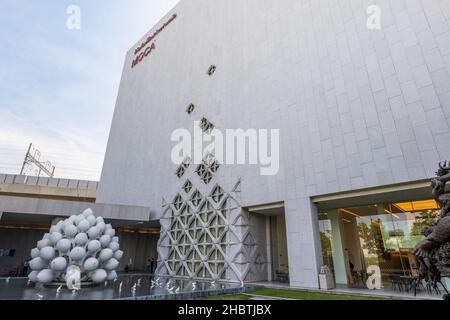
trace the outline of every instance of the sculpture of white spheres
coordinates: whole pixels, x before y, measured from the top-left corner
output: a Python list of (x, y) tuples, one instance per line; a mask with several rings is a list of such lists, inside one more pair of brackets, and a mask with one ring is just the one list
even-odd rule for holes
[(80, 282), (87, 282), (102, 283), (106, 281), (114, 281), (117, 277), (116, 270), (124, 253), (119, 248), (119, 240), (115, 231), (110, 224), (105, 224), (103, 217), (95, 217), (92, 209), (87, 209), (82, 214), (73, 216), (52, 226), (49, 233), (45, 234), (42, 240), (37, 243), (37, 247), (31, 250), (31, 256), (30, 267), (32, 271), (28, 276), (31, 282), (47, 284), (56, 281), (66, 282), (69, 289), (79, 289)]

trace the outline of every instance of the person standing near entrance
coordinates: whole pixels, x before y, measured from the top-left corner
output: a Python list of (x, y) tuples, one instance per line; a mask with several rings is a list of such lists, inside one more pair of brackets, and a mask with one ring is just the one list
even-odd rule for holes
[(31, 260), (25, 260), (23, 264), (22, 275), (22, 276), (26, 276), (24, 277), (28, 276), (29, 265), (29, 261)]
[(145, 267), (145, 271), (149, 273), (152, 273), (152, 263), (151, 259), (148, 259)]
[(150, 267), (150, 271), (153, 275), (154, 274), (156, 267), (156, 262), (155, 258), (152, 258), (151, 260)]

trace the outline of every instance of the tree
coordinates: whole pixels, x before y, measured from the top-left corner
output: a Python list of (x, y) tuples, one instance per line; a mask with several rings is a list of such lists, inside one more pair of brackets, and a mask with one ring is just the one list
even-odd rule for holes
[(416, 217), (416, 221), (414, 223), (411, 233), (412, 236), (420, 236), (422, 235), (422, 231), (427, 227), (432, 226), (436, 224), (438, 220), (438, 215), (439, 215), (438, 211), (425, 211), (427, 212), (422, 212)]
[(331, 235), (327, 232), (320, 232), (320, 237), (321, 241), (324, 264), (325, 265), (329, 266), (331, 270), (333, 268), (332, 249)]
[(380, 257), (385, 255), (385, 249), (383, 239), (382, 229), (382, 225), (381, 220), (372, 221), (369, 225), (363, 222), (358, 224), (360, 238), (364, 240), (362, 245), (363, 249), (367, 250), (369, 254), (373, 254)]

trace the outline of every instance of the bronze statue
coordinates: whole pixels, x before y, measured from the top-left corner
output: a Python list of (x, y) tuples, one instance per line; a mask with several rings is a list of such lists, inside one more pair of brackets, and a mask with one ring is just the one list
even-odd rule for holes
[[(434, 198), (441, 208), (441, 211), (438, 222), (434, 226), (426, 227), (422, 232), (426, 239), (420, 242), (416, 247), (413, 252), (417, 258), (420, 266), (419, 273), (413, 283), (414, 288), (423, 280), (427, 281), (427, 286), (439, 292), (438, 283), (442, 284), (441, 277), (450, 277), (450, 192), (446, 192), (446, 185), (450, 180), (450, 163), (445, 162), (439, 164), (439, 169), (436, 173), (437, 177), (431, 181), (432, 193)], [(443, 285), (447, 293), (444, 297), (445, 300), (450, 300), (450, 295)]]

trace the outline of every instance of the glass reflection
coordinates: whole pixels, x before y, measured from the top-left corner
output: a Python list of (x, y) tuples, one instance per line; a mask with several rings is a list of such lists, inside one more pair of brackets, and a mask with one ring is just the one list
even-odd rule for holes
[(320, 237), (322, 246), (323, 264), (329, 266), (333, 272), (337, 283), (360, 288), (366, 287), (366, 282), (368, 278), (367, 269), (371, 266), (380, 267), (383, 287), (405, 292), (409, 290), (412, 279), (418, 272), (418, 264), (411, 251), (424, 237), (421, 232), (426, 226), (431, 226), (437, 222), (439, 214), (439, 206), (433, 199), (424, 201), (377, 204), (365, 206), (339, 209), (320, 213), (319, 218)]

